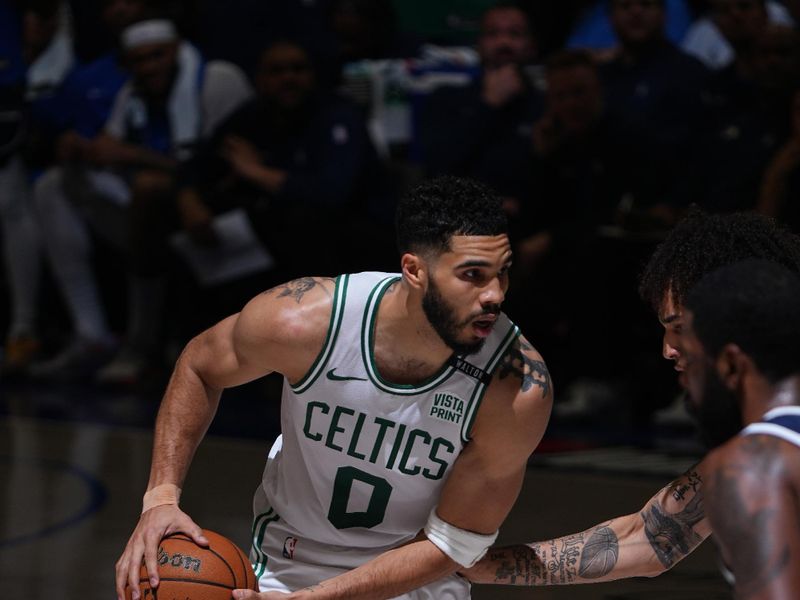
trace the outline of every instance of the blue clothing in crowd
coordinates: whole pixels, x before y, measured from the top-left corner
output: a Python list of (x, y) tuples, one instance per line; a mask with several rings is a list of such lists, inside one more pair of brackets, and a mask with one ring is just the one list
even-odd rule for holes
[[(601, 0), (595, 3), (575, 25), (567, 41), (567, 47), (572, 48), (603, 49), (618, 46), (618, 40), (609, 18), (609, 1)], [(693, 19), (687, 0), (664, 0), (666, 15), (666, 34), (668, 39), (677, 44), (682, 41)]]
[(86, 138), (92, 138), (101, 131), (108, 118), (116, 96), (128, 78), (128, 74), (121, 68), (117, 54), (108, 54), (88, 64), (77, 67), (68, 77), (63, 85), (61, 99), (67, 119), (66, 126)]
[(0, 0), (0, 87), (19, 85), (23, 81), (25, 69), (22, 53), (22, 26), (20, 14), (11, 4), (8, 0)]

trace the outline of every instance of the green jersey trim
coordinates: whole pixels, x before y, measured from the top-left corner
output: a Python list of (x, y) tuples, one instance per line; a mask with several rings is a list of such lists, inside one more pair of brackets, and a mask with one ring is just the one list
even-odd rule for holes
[(399, 395), (414, 395), (424, 393), (440, 385), (450, 377), (456, 370), (449, 361), (436, 373), (429, 378), (417, 385), (411, 384), (397, 384), (384, 380), (379, 373), (374, 358), (374, 338), (375, 322), (381, 299), (392, 284), (398, 281), (401, 277), (391, 276), (381, 281), (369, 294), (362, 322), (361, 345), (363, 362), (370, 381), (380, 390), (387, 393)]
[[(474, 389), (468, 404), (461, 433), (462, 442), (466, 443), (470, 441), (471, 435), (470, 435), (477, 413), (489, 384), (481, 382)], [(520, 328), (512, 323), (505, 337), (492, 356), (486, 364), (485, 370), (488, 374), (492, 375), (499, 362), (511, 344), (520, 336)]]
[(346, 296), (346, 292), (349, 280), (349, 275), (342, 275), (336, 278), (332, 310), (328, 329), (323, 347), (308, 372), (299, 382), (290, 386), (295, 394), (300, 394), (307, 390), (316, 380), (322, 372), (332, 351), (342, 323)]
[(255, 560), (253, 567), (257, 582), (263, 574), (267, 566), (268, 558), (266, 554), (262, 551), (262, 546), (267, 526), (271, 523), (276, 521), (280, 518), (271, 507), (267, 511), (259, 515), (254, 519), (252, 531), (252, 547)]

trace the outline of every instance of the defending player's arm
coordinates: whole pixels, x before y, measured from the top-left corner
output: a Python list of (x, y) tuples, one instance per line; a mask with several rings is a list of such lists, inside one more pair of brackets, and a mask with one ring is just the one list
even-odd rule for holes
[(789, 443), (774, 437), (761, 435), (750, 435), (735, 439), (713, 453), (709, 459), (707, 499), (709, 515), (723, 559), (735, 576), (735, 598), (742, 600), (787, 600), (797, 598), (800, 587), (800, 508), (797, 483), (800, 472), (797, 459), (797, 449)]
[(581, 532), (546, 541), (490, 549), (482, 560), (474, 567), (462, 573), (473, 582), (536, 586), (589, 583), (641, 576), (655, 576), (669, 569), (687, 555), (711, 533), (710, 525), (704, 514), (702, 488), (703, 482), (697, 468), (692, 468), (653, 496), (640, 511), (605, 522)]
[(272, 371), (282, 372), (291, 382), (302, 377), (323, 344), (332, 305), (333, 280), (305, 278), (272, 289), (251, 300), (241, 312), (225, 319), (189, 342), (177, 362), (162, 402), (156, 422), (150, 477), (140, 519), (116, 567), (117, 595), (122, 600), (126, 583), (131, 586), (134, 599), (139, 596), (139, 571), (143, 557), (153, 586), (157, 585), (157, 545), (162, 538), (177, 531), (186, 532), (197, 542), (205, 545), (200, 527), (178, 508), (178, 497), (194, 453), (216, 412), (222, 389), (251, 381)]
[[(287, 595), (292, 599), (332, 600), (336, 599), (373, 600), (394, 597), (456, 572), (481, 556), (490, 543), (515, 501), (522, 483), (528, 458), (543, 436), (553, 402), (549, 375), (540, 355), (523, 339), (519, 339), (509, 350), (497, 370), (484, 398), (472, 432), (472, 438), (458, 458), (445, 485), (433, 518), (426, 527), (426, 537), (392, 550), (353, 570), (312, 587)], [(237, 598), (255, 598), (255, 593), (236, 591)], [(259, 595), (263, 599), (288, 597), (277, 593)]]

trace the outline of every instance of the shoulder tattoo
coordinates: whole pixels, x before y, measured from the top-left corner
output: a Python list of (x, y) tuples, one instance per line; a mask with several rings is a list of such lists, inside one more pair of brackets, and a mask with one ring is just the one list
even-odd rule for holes
[(534, 386), (540, 387), (544, 397), (549, 396), (551, 385), (549, 371), (543, 361), (529, 358), (524, 351), (532, 351), (533, 347), (523, 338), (519, 338), (518, 342), (511, 345), (501, 360), (499, 371), (499, 378), (504, 379), (509, 376), (514, 376), (521, 380), (520, 388), (524, 391), (528, 391)]
[(792, 561), (791, 553), (788, 543), (778, 543), (775, 533), (784, 527), (778, 516), (777, 499), (771, 495), (755, 501), (750, 486), (763, 484), (762, 476), (754, 479), (753, 474), (768, 473), (770, 463), (774, 464), (781, 450), (777, 439), (764, 436), (746, 436), (741, 443), (738, 457), (715, 470), (711, 478), (710, 501), (713, 507), (712, 524), (723, 546), (728, 546), (731, 567), (736, 577), (736, 588), (737, 598), (750, 598), (758, 595), (782, 574)]
[(321, 287), (330, 297), (330, 292), (325, 284), (334, 282), (333, 278), (302, 277), (262, 292), (266, 295), (277, 294), (278, 298), (289, 297), (294, 299), (297, 303), (301, 302), (305, 294), (316, 287)]

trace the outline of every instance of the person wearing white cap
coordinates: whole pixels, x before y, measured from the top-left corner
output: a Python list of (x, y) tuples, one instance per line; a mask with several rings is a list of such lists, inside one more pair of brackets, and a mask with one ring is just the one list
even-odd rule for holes
[(160, 226), (167, 220), (152, 213), (153, 202), (164, 208), (170, 206), (176, 166), (191, 156), (194, 147), (252, 93), (244, 74), (234, 65), (221, 61), (205, 62), (195, 48), (181, 39), (172, 22), (162, 19), (149, 19), (129, 25), (120, 36), (122, 58), (132, 77), (118, 93), (103, 132), (92, 140), (85, 155), (94, 167), (84, 181), (83, 200), (75, 203), (68, 197), (61, 172), (50, 173), (36, 185), (35, 198), (41, 217), (47, 255), (73, 322), (75, 334), (67, 348), (53, 359), (30, 368), (31, 374), (42, 378), (59, 379), (92, 375), (107, 362), (113, 342), (91, 264), (92, 232), (110, 241), (126, 253), (135, 248), (136, 254), (130, 256), (131, 270), (126, 341), (116, 358), (98, 375), (115, 382), (137, 379), (157, 343), (165, 285), (160, 273), (139, 270), (142, 255), (153, 251), (140, 231)]

